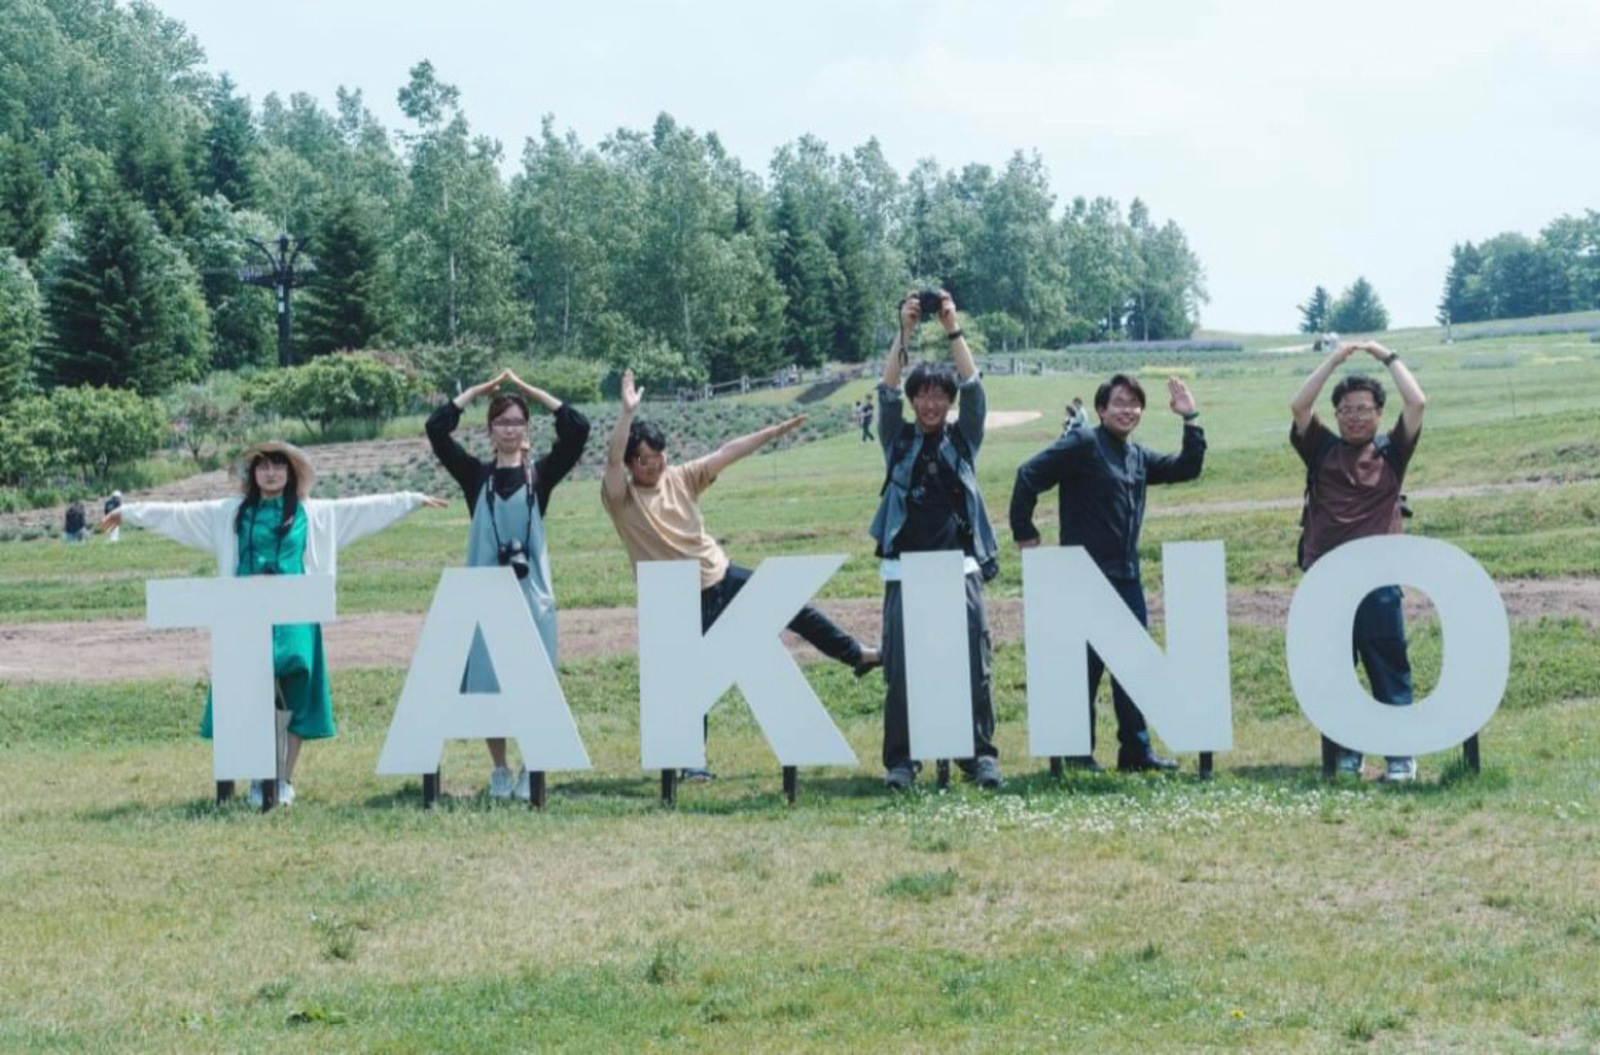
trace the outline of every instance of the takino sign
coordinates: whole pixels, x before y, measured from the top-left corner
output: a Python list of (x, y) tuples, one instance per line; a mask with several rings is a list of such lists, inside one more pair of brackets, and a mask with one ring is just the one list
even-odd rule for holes
[[(1285, 630), (1288, 676), (1302, 711), (1327, 737), (1367, 754), (1413, 755), (1452, 748), (1483, 728), (1501, 702), (1511, 663), (1506, 609), (1490, 577), (1468, 554), (1446, 543), (1419, 537), (1383, 536), (1347, 543), (1319, 560), (1294, 593)], [(1224, 550), (1220, 541), (1163, 546), (1164, 650), (1139, 624), (1082, 549), (1046, 547), (1023, 551), (1029, 750), (1037, 756), (1079, 756), (1090, 752), (1085, 648), (1094, 647), (1171, 749), (1188, 753), (1232, 749), (1231, 690)], [(766, 560), (709, 632), (700, 631), (698, 567), (691, 561), (639, 565), (641, 764), (647, 771), (704, 766), (703, 716), (728, 688), (738, 686), (773, 751), (784, 766), (858, 765), (857, 758), (781, 641), (781, 630), (847, 558), (805, 555)], [(444, 570), (423, 628), (376, 771), (400, 776), (435, 772), (449, 739), (515, 737), (529, 770), (582, 770), (591, 764), (549, 658), (509, 568)], [(211, 632), (216, 780), (264, 779), (275, 775), (271, 626), (335, 619), (335, 592), (331, 576), (262, 576), (148, 582), (148, 620), (154, 627), (199, 627)], [(922, 759), (967, 757), (973, 753), (961, 554), (906, 555), (902, 563), (912, 756)], [(1445, 645), (1435, 692), (1410, 707), (1385, 707), (1365, 692), (1352, 663), (1351, 630), (1356, 608), (1370, 590), (1396, 583), (1420, 590), (1434, 602)], [(500, 685), (499, 693), (462, 693), (462, 673), (475, 633), (482, 633)]]

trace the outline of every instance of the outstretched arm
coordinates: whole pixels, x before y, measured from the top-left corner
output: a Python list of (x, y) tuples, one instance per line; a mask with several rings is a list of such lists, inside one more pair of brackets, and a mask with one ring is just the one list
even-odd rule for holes
[(1414, 376), (1397, 354), (1376, 341), (1368, 341), (1353, 345), (1354, 349), (1368, 352), (1381, 364), (1387, 367), (1403, 402), (1401, 417), (1404, 423), (1406, 435), (1414, 439), (1419, 434), (1426, 403), (1426, 398)]
[(1312, 373), (1292, 400), (1290, 406), (1296, 433), (1303, 435), (1310, 423), (1316, 401), (1322, 389), (1335, 370), (1352, 356), (1358, 347), (1353, 344), (1340, 344)]
[(508, 369), (502, 372), (501, 378), (508, 381), (530, 400), (540, 404), (553, 414), (563, 405), (562, 401), (546, 391), (524, 381), (513, 372)]
[(803, 414), (726, 442), (716, 451), (707, 457), (706, 464), (711, 476), (717, 476), (732, 464), (753, 453), (762, 447), (800, 427), (807, 420)]
[(608, 441), (602, 483), (603, 493), (613, 498), (620, 498), (626, 491), (627, 474), (624, 459), (632, 423), (643, 396), (643, 390), (636, 387), (633, 371), (629, 368), (623, 372), (621, 383), (621, 410)]
[(899, 306), (900, 327), (889, 347), (882, 376), (882, 383), (889, 388), (897, 390), (900, 386), (904, 361), (908, 354), (910, 338), (920, 319), (920, 308), (917, 293), (914, 289), (908, 293)]
[(976, 376), (978, 372), (970, 347), (961, 332), (953, 299), (948, 292), (943, 292), (939, 314), (939, 320), (949, 340), (952, 362), (961, 380), (966, 382)]

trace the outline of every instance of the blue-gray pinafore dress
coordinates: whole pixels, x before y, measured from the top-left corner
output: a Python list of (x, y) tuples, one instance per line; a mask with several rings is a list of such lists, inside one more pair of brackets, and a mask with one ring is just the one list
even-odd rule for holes
[[(529, 467), (522, 487), (504, 499), (494, 494), (492, 473), (486, 476), (470, 525), (467, 559), (468, 567), (498, 567), (500, 546), (516, 541), (523, 543), (528, 559), (529, 574), (518, 583), (553, 667), (557, 656), (557, 616), (542, 518), (532, 484), (532, 471)], [(501, 691), (481, 633), (475, 633), (462, 684), (463, 692), (496, 692)]]

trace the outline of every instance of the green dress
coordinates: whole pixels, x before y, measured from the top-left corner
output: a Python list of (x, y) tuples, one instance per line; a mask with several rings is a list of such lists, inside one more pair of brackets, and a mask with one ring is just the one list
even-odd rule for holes
[[(337, 733), (333, 717), (320, 624), (298, 624), (273, 627), (274, 662), (277, 687), (290, 714), (289, 731), (303, 739), (331, 738)], [(283, 515), (282, 498), (261, 500), (256, 507), (244, 509), (239, 529), (237, 575), (282, 574), (305, 574), (304, 553), (307, 528), (305, 509), (297, 509), (289, 531), (280, 536), (277, 530)], [(209, 692), (201, 723), (200, 736), (209, 739), (212, 735), (212, 706)]]

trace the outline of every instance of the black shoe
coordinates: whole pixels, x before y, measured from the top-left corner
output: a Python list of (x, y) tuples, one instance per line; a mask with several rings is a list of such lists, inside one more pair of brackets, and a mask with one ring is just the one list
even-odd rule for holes
[(1147, 747), (1133, 752), (1119, 752), (1117, 771), (1126, 773), (1130, 772), (1161, 771), (1165, 772), (1176, 771), (1179, 767), (1176, 761), (1157, 755), (1153, 749)]
[(1080, 756), (1064, 756), (1061, 760), (1063, 770), (1100, 774), (1104, 772), (1103, 768), (1090, 754)]
[(882, 666), (881, 649), (874, 649), (872, 658), (865, 658), (866, 649), (864, 647), (858, 654), (858, 658), (853, 665), (854, 674), (858, 678), (862, 678), (872, 671)]

